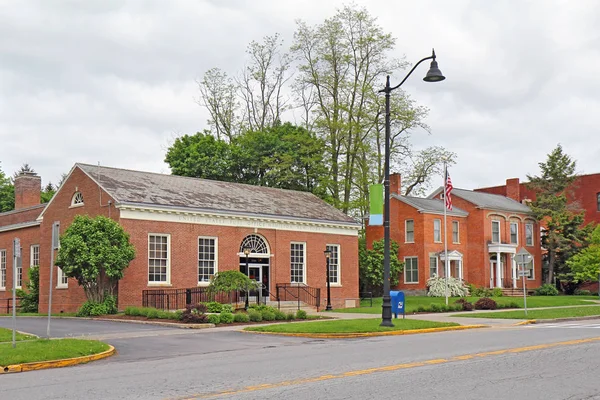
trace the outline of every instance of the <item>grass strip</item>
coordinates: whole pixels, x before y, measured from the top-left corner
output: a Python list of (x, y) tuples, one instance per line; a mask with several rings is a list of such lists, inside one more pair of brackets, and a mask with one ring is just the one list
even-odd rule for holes
[(452, 315), (455, 317), (478, 318), (516, 319), (547, 319), (566, 318), (590, 316), (600, 316), (600, 306), (588, 306), (586, 307), (559, 308), (540, 310), (528, 310), (527, 315), (526, 316), (524, 310), (519, 310), (498, 312), (463, 314)]
[(77, 339), (60, 339), (56, 340), (38, 339), (39, 340), (17, 343), (16, 348), (12, 348), (11, 343), (0, 343), (0, 366), (5, 366), (24, 363), (56, 360), (93, 355), (108, 350), (109, 346), (106, 344), (98, 341)]
[(393, 319), (394, 327), (380, 327), (381, 319), (352, 319), (350, 320), (341, 320), (317, 322), (276, 324), (265, 326), (244, 328), (248, 331), (286, 333), (357, 333), (380, 332), (421, 329), (442, 327), (459, 326), (457, 323), (445, 323), (429, 321), (405, 319)]
[[(593, 305), (594, 303), (588, 300), (598, 300), (598, 296), (527, 296), (527, 305), (532, 308), (549, 307), (573, 306), (582, 305)], [(445, 305), (445, 297), (406, 296), (405, 302), (406, 304), (406, 313), (409, 314), (418, 311), (419, 307), (429, 308), (432, 304)], [(362, 300), (361, 307), (353, 308), (336, 309), (335, 312), (350, 313), (381, 314), (382, 298), (374, 298), (372, 307), (369, 300)], [(491, 297), (497, 304), (502, 305), (513, 303), (517, 304), (519, 308), (524, 308), (523, 297)], [(466, 297), (467, 301), (474, 303), (480, 298), (470, 296)], [(449, 304), (452, 305), (460, 298), (454, 297), (449, 299)]]
[[(12, 329), (0, 328), (0, 343), (7, 342), (12, 342)], [(36, 339), (36, 337), (19, 333), (17, 331), (16, 336), (16, 340), (18, 341)]]

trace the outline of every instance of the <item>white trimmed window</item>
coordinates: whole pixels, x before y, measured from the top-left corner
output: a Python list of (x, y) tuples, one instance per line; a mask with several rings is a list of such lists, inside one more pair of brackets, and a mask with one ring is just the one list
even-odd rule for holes
[(526, 278), (529, 280), (533, 280), (535, 279), (534, 262), (532, 258), (532, 261), (525, 265), (525, 268), (527, 272)]
[(526, 224), (525, 227), (525, 232), (526, 246), (532, 246), (534, 245), (533, 232), (533, 224)]
[(71, 201), (71, 206), (80, 206), (84, 205), (84, 201), (82, 193), (78, 191), (79, 192), (74, 193), (74, 194)]
[(170, 280), (170, 235), (166, 234), (149, 234), (148, 239), (148, 263), (149, 267), (148, 274), (148, 280), (149, 284), (168, 284)]
[(434, 255), (430, 255), (429, 260), (429, 277), (433, 277), (434, 275), (438, 275), (439, 277), (438, 270), (438, 257)]
[(405, 223), (405, 242), (408, 243), (413, 243), (414, 241), (414, 220), (410, 219), (412, 220), (406, 220)]
[(16, 267), (16, 282), (15, 286), (17, 290), (22, 288), (23, 276), (22, 257), (23, 251), (22, 253), (22, 248), (20, 248), (20, 252), (21, 256), (18, 260), (19, 260)]
[(340, 273), (340, 246), (336, 244), (337, 245), (326, 245), (326, 250), (330, 250), (329, 263), (329, 282), (333, 285), (337, 285), (341, 284)]
[(500, 243), (500, 221), (496, 220), (493, 220), (492, 223), (492, 243)]
[(409, 284), (414, 283), (419, 283), (418, 270), (418, 257), (404, 257), (405, 264), (404, 271), (404, 282)]
[(40, 256), (39, 249), (39, 245), (31, 245), (30, 248), (30, 266), (39, 266), (40, 264), (39, 258)]
[(441, 236), (441, 220), (439, 219), (434, 219), (434, 242), (440, 242), (442, 241)]
[(212, 276), (214, 276), (217, 271), (217, 247), (218, 239), (215, 237), (199, 237), (198, 242), (198, 284), (208, 284)]
[(67, 288), (68, 286), (68, 277), (67, 275), (63, 273), (62, 269), (59, 267), (57, 267), (57, 288)]
[(453, 243), (460, 243), (459, 228), (459, 221), (452, 221), (452, 239)]
[(5, 290), (6, 288), (6, 250), (4, 249), (0, 251), (0, 290)]
[(306, 263), (306, 244), (302, 242), (292, 242), (290, 249), (290, 273), (291, 271), (290, 280), (291, 283), (305, 283), (306, 273), (305, 275)]
[(513, 244), (518, 244), (518, 223), (516, 222), (511, 222), (510, 225), (510, 243)]

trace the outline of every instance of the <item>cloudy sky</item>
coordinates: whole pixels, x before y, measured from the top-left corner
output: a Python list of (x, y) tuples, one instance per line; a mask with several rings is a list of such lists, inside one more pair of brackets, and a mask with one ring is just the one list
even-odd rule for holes
[[(249, 42), (278, 32), (290, 46), (297, 18), (314, 25), (321, 22), (349, 1), (297, 0), (0, 0), (0, 168), (9, 175), (27, 161), (46, 181), (55, 182), (77, 162), (169, 173), (169, 167), (163, 162), (166, 149), (176, 136), (206, 129), (207, 112), (195, 103), (198, 93), (195, 81), (210, 67), (219, 67), (233, 75), (246, 63), (244, 51)], [(469, 188), (502, 184), (506, 178), (538, 173), (537, 164), (559, 143), (577, 160), (579, 173), (600, 173), (600, 144), (596, 138), (600, 121), (600, 0), (503, 0), (421, 0), (417, 1), (355, 0), (355, 4), (364, 6), (398, 42), (393, 56), (414, 62), (429, 55), (433, 46), (446, 81), (436, 84), (425, 84), (420, 77), (427, 71), (425, 65), (403, 87), (419, 103), (431, 109), (427, 122), (433, 133), (414, 132), (412, 141), (417, 148), (439, 144), (458, 154), (458, 163), (451, 172), (455, 186)]]

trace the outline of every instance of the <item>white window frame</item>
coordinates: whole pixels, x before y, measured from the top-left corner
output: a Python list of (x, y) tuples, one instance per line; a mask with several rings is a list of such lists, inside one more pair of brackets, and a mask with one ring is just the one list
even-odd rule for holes
[[(514, 222), (510, 222), (509, 227), (510, 239), (510, 243), (518, 245), (519, 243), (519, 224), (520, 223), (512, 221)], [(515, 241), (513, 243), (513, 232), (512, 230), (513, 226), (516, 227), (515, 237)]]
[[(404, 267), (404, 283), (407, 284), (418, 284), (419, 282), (418, 258), (417, 256), (416, 256), (411, 256), (407, 257), (404, 257), (405, 266)], [(407, 281), (407, 274), (408, 270), (407, 265), (407, 260), (410, 260), (416, 260), (416, 268), (417, 280), (415, 281)]]
[[(39, 244), (33, 244), (35, 245), (30, 245), (30, 249), (29, 268), (35, 267), (39, 267), (40, 251), (39, 253), (40, 248)], [(21, 284), (22, 286), (22, 267), (21, 269)], [(37, 263), (34, 262), (37, 257)], [(17, 288), (21, 288), (23, 287), (19, 286), (17, 286)], [(37, 256), (36, 258), (36, 254), (37, 252)]]
[(6, 291), (7, 271), (7, 255), (6, 257), (7, 252), (6, 249), (0, 249), (0, 291)]
[[(460, 244), (460, 225), (459, 221), (452, 221), (452, 240), (454, 244)], [(454, 228), (456, 225), (456, 240), (454, 240), (454, 235), (455, 231)]]
[(68, 288), (68, 278), (63, 272), (61, 268), (57, 266), (57, 283), (56, 288), (59, 289), (63, 289)]
[(435, 260), (435, 275), (439, 276), (439, 258), (436, 256), (438, 255), (430, 255), (429, 258), (429, 276), (430, 278), (434, 276), (432, 273), (432, 269), (431, 262), (433, 260)]
[[(213, 271), (212, 275), (214, 276), (218, 271), (218, 237), (204, 236), (199, 236), (197, 244), (198, 246), (198, 267), (197, 271), (198, 283), (199, 286), (208, 286), (210, 283), (210, 273), (208, 280), (200, 280), (200, 262), (204, 261), (207, 262), (213, 261), (213, 265), (212, 267)], [(213, 240), (214, 242), (213, 247), (214, 245), (214, 260), (206, 259), (201, 259), (200, 256), (201, 255), (200, 250), (200, 240)], [(202, 267), (205, 268), (211, 268), (209, 267)]]
[[(340, 252), (342, 247), (338, 244), (326, 244), (326, 249), (331, 251), (329, 259), (329, 267), (330, 275), (328, 279), (331, 286), (341, 286), (341, 254)], [(336, 282), (332, 281), (331, 278), (333, 275), (331, 274), (332, 270), (332, 265), (336, 267), (335, 274)], [(336, 263), (332, 263), (334, 253), (333, 248), (335, 248), (336, 257), (335, 258)]]
[[(405, 243), (414, 243), (414, 232), (415, 228), (414, 219), (408, 219), (406, 220), (405, 221)], [(409, 222), (412, 222), (412, 240), (408, 240), (408, 226)]]
[[(441, 243), (442, 241), (442, 236), (441, 219), (434, 219), (433, 222), (434, 226), (433, 231), (434, 232), (433, 237), (435, 243)], [(436, 239), (436, 232), (438, 236)], [(437, 230), (436, 227), (436, 222), (437, 224)]]
[[(492, 223), (491, 238), (491, 242), (494, 243), (501, 243), (501, 224), (499, 220), (492, 220), (491, 223)], [(494, 239), (494, 225), (497, 224), (498, 228), (498, 239), (496, 242)]]
[[(525, 245), (529, 247), (535, 246), (534, 245), (534, 241), (535, 243), (534, 236), (534, 224), (532, 223), (526, 223), (525, 226)], [(530, 227), (530, 235), (528, 235), (528, 227)]]
[[(531, 264), (531, 268), (527, 268), (528, 271), (531, 271), (531, 274), (527, 275), (526, 274), (526, 279), (529, 280), (535, 280), (535, 261), (533, 257), (530, 263)], [(530, 265), (528, 264), (527, 264), (525, 265)]]
[[(17, 263), (16, 270), (16, 277), (15, 288), (18, 289), (22, 289), (23, 277), (23, 267), (22, 256), (23, 252), (21, 246), (20, 251), (21, 256), (20, 261), (20, 263)], [(13, 277), (14, 281), (15, 277)]]
[(71, 206), (69, 207), (80, 207), (84, 205), (84, 199), (82, 194), (80, 191), (76, 191), (73, 195), (71, 201)]
[[(290, 244), (290, 283), (298, 285), (298, 284), (302, 284), (306, 285), (307, 278), (306, 273), (306, 266), (307, 262), (306, 261), (307, 249), (306, 242), (291, 241)], [(302, 281), (292, 281), (292, 274), (293, 266), (299, 263), (294, 263), (293, 260), (294, 255), (293, 252), (293, 247), (296, 245), (302, 245)]]
[[(162, 286), (171, 285), (171, 247), (171, 235), (164, 233), (148, 233), (147, 242), (147, 264), (148, 266), (146, 278), (149, 286)], [(166, 281), (150, 281), (150, 239), (152, 236), (167, 237), (167, 247), (166, 270)]]

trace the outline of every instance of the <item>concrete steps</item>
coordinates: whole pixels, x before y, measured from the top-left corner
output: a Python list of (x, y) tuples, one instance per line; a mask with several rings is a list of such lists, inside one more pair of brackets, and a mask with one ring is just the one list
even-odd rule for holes
[[(522, 297), (523, 295), (523, 289), (521, 288), (503, 288), (502, 291), (502, 295), (505, 297)], [(532, 289), (526, 289), (527, 293), (527, 295), (533, 295), (535, 291)]]

